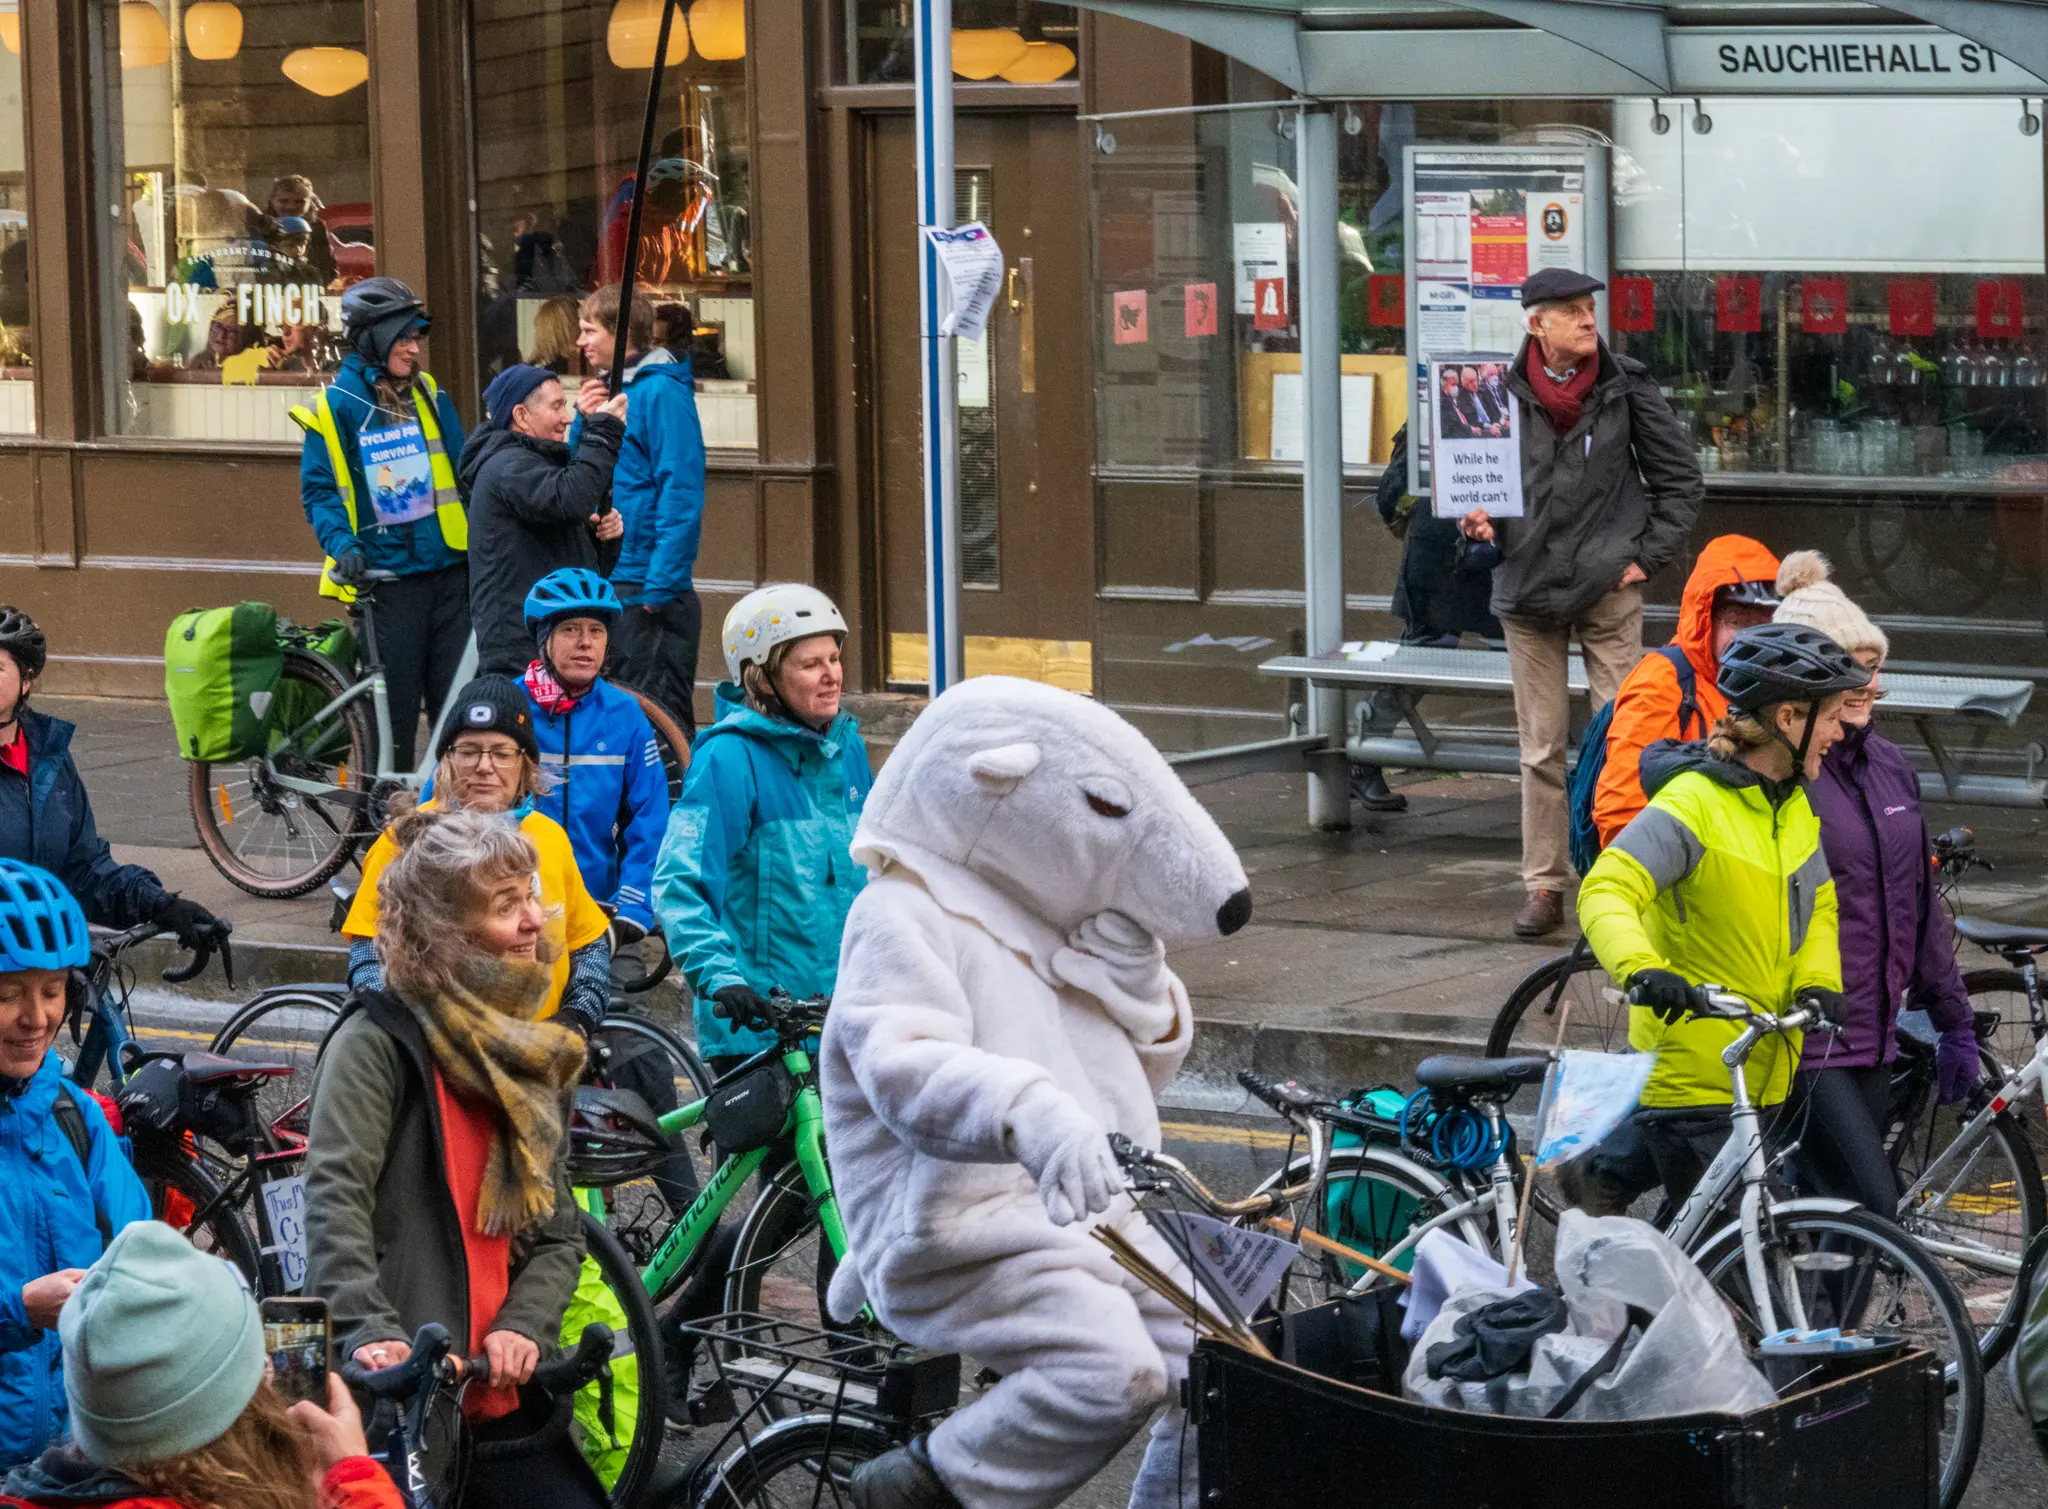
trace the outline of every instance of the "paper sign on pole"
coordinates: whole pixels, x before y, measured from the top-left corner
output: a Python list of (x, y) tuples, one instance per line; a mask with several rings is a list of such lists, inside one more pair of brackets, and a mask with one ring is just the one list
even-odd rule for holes
[(1476, 509), (1496, 518), (1524, 515), (1520, 444), (1521, 406), (1506, 389), (1505, 378), (1512, 358), (1506, 353), (1464, 353), (1434, 357), (1428, 362), (1429, 432), (1434, 460), (1431, 471), (1433, 511), (1437, 517), (1460, 518)]
[(1552, 1070), (1538, 1118), (1543, 1137), (1535, 1155), (1538, 1169), (1553, 1169), (1603, 1141), (1635, 1107), (1656, 1060), (1653, 1053), (1604, 1053), (1566, 1049)]
[(1220, 1308), (1231, 1320), (1248, 1316), (1264, 1302), (1300, 1251), (1297, 1245), (1260, 1231), (1235, 1227), (1206, 1215), (1148, 1210), (1145, 1218), (1189, 1267), (1203, 1291), (1220, 1302)]
[(985, 224), (978, 221), (950, 230), (926, 225), (922, 232), (935, 250), (950, 288), (949, 311), (940, 325), (939, 334), (980, 339), (1003, 283), (1004, 253)]

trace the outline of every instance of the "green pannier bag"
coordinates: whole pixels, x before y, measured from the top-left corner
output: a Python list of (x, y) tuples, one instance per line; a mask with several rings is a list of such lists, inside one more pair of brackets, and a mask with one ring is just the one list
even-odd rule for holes
[(174, 618), (165, 640), (165, 688), (182, 759), (215, 762), (247, 758), (261, 753), (267, 748), (271, 705), (284, 667), (275, 609), (262, 602), (243, 602), (232, 607), (190, 611)]

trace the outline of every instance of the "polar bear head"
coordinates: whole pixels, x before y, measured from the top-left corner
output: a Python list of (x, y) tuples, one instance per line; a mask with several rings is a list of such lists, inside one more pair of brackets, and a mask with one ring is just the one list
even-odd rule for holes
[(966, 870), (1063, 934), (1100, 912), (1120, 911), (1164, 941), (1193, 941), (1235, 932), (1251, 916), (1251, 897), (1244, 871), (1228, 840), (1149, 741), (1122, 718), (1088, 697), (1018, 679), (988, 675), (957, 684), (926, 708), (886, 763), (866, 803), (852, 847), (856, 858), (876, 869), (892, 860), (932, 881), (937, 866)]

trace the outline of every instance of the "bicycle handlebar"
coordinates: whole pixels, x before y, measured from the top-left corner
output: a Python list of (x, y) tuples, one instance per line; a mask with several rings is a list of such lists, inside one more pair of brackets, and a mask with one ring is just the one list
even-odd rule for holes
[[(161, 970), (161, 978), (168, 983), (182, 983), (198, 977), (217, 952), (220, 958), (226, 983), (232, 987), (234, 980), (230, 939), (233, 924), (226, 918), (216, 918), (208, 936), (195, 948), (191, 949), (186, 963)], [(151, 920), (125, 930), (94, 939), (91, 953), (98, 960), (110, 965), (129, 949), (159, 936), (175, 936)]]
[(370, 1369), (351, 1358), (343, 1363), (340, 1372), (345, 1383), (378, 1399), (398, 1400), (409, 1396), (422, 1387), (428, 1375), (448, 1357), (453, 1345), (449, 1331), (439, 1323), (429, 1322), (421, 1327), (414, 1336), (410, 1355), (405, 1361), (383, 1369)]
[(1311, 1113), (1320, 1103), (1302, 1091), (1297, 1083), (1291, 1080), (1284, 1083), (1275, 1082), (1250, 1070), (1241, 1070), (1236, 1077), (1241, 1087), (1284, 1118), (1291, 1120)]
[(1224, 1199), (1209, 1189), (1182, 1161), (1163, 1152), (1142, 1148), (1120, 1133), (1110, 1133), (1108, 1139), (1112, 1154), (1132, 1179), (1133, 1188), (1142, 1193), (1172, 1187), (1214, 1216), (1227, 1221), (1262, 1215), (1308, 1194), (1323, 1177), (1326, 1154), (1319, 1124), (1304, 1117), (1304, 1127), (1311, 1144), (1310, 1180), (1301, 1184), (1275, 1189), (1234, 1201)]
[[(429, 1373), (446, 1362), (449, 1384), (461, 1378), (488, 1379), (491, 1369), (488, 1357), (453, 1358), (453, 1341), (446, 1327), (431, 1321), (416, 1332), (408, 1360), (383, 1369), (369, 1369), (351, 1359), (340, 1370), (343, 1381), (380, 1399), (403, 1399), (422, 1388)], [(613, 1354), (615, 1337), (611, 1329), (600, 1321), (586, 1325), (575, 1348), (538, 1365), (528, 1382), (556, 1398), (575, 1393), (596, 1378)]]

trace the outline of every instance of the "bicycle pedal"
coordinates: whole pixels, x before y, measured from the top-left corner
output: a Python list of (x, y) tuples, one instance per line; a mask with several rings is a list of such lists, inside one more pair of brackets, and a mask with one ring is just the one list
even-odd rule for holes
[(738, 1417), (738, 1410), (736, 1398), (729, 1384), (720, 1378), (688, 1402), (688, 1414), (691, 1425), (702, 1426), (728, 1422)]

